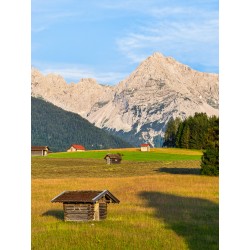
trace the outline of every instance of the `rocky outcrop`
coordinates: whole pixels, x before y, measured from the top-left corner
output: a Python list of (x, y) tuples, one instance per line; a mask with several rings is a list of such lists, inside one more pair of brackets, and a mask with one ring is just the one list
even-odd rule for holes
[(100, 104), (110, 99), (112, 95), (113, 87), (101, 85), (97, 83), (95, 79), (88, 78), (79, 80), (81, 81), (76, 84), (72, 83), (68, 85), (65, 80), (60, 76), (52, 74), (49, 74), (45, 76), (40, 73), (37, 69), (32, 69), (32, 82), (31, 95), (34, 97), (41, 97), (47, 101), (51, 102), (55, 105), (64, 109), (78, 114), (85, 118), (87, 114), (95, 104), (99, 102)]
[(98, 127), (107, 129), (121, 136), (137, 145), (142, 142), (148, 142), (159, 147), (159, 139), (163, 137), (167, 122), (172, 117), (180, 117), (183, 119), (188, 116), (192, 115), (196, 112), (204, 112), (210, 115), (214, 115), (218, 116), (219, 100), (219, 79), (218, 74), (202, 73), (178, 62), (174, 59), (170, 57), (166, 57), (159, 53), (155, 53), (139, 65), (135, 71), (125, 79), (115, 86), (105, 86), (98, 84), (94, 79), (82, 79), (79, 83), (67, 85), (63, 78), (59, 76), (51, 75), (43, 76), (36, 69), (32, 70), (32, 95), (36, 97), (41, 97), (62, 108), (79, 114), (93, 123)]

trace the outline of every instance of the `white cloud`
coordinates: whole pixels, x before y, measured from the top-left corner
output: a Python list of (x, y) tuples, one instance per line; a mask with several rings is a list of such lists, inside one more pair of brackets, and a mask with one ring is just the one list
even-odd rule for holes
[[(164, 8), (152, 8), (149, 12), (153, 17), (151, 22), (145, 21), (142, 25), (135, 27), (129, 32), (123, 36), (117, 39), (117, 45), (120, 52), (128, 58), (133, 63), (139, 62), (150, 54), (155, 51), (160, 51), (166, 55), (177, 56), (182, 57), (187, 62), (202, 65), (207, 69), (210, 63), (210, 68), (214, 68), (218, 67), (218, 12), (216, 11), (207, 12), (203, 10), (192, 7), (186, 9), (180, 7), (172, 8), (166, 7)], [(186, 18), (185, 14), (189, 13), (189, 17)]]
[(41, 26), (37, 27), (33, 27), (31, 30), (32, 32), (37, 33), (41, 32), (47, 29), (45, 26)]
[(137, 1), (131, 0), (119, 1), (109, 0), (100, 1), (98, 4), (101, 8), (111, 9), (134, 10), (139, 11), (143, 9), (147, 9), (150, 5), (151, 7), (151, 3), (150, 1), (140, 0), (135, 0)]

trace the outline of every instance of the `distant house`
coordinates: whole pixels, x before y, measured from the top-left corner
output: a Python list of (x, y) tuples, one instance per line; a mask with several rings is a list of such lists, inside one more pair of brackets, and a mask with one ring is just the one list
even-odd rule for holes
[(51, 152), (51, 151), (48, 146), (31, 146), (31, 155), (34, 156), (44, 156), (49, 155), (47, 154)]
[(119, 203), (120, 201), (112, 194), (107, 190), (102, 191), (65, 191), (54, 198), (50, 202), (59, 202), (63, 203), (64, 215), (64, 221), (97, 221), (101, 220), (106, 219), (107, 215), (107, 203)]
[(86, 151), (85, 147), (81, 145), (77, 144), (72, 144), (68, 150), (66, 151), (69, 152), (81, 152)]
[(142, 144), (140, 145), (141, 147), (141, 151), (147, 152), (145, 151), (150, 151), (150, 145), (148, 144)]
[(107, 164), (117, 164), (121, 163), (122, 158), (121, 155), (117, 154), (108, 154), (103, 158), (105, 159)]

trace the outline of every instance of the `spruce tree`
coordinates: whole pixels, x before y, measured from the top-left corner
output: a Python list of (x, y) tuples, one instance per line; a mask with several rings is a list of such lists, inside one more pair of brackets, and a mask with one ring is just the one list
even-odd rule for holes
[(171, 117), (167, 125), (167, 128), (165, 134), (165, 140), (163, 146), (170, 147), (176, 147), (176, 136), (178, 129), (180, 122), (181, 124), (181, 119), (179, 118), (174, 119)]
[(188, 149), (189, 147), (190, 133), (190, 129), (188, 124), (186, 124), (188, 123), (184, 124), (183, 131), (181, 139), (181, 148), (185, 148)]
[(201, 164), (201, 174), (205, 175), (209, 175), (218, 176), (219, 174), (219, 118), (212, 117), (210, 120), (211, 126), (208, 130), (206, 140), (206, 148), (203, 154)]
[(181, 122), (179, 125), (176, 135), (176, 141), (175, 143), (177, 148), (181, 148), (181, 140), (183, 132), (183, 129), (184, 125), (183, 127), (184, 122)]

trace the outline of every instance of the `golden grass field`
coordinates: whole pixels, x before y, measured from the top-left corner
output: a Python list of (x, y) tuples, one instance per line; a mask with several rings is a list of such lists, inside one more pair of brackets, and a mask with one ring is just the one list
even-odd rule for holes
[[(58, 164), (58, 159), (33, 157), (32, 162), (32, 249), (168, 249), (219, 249), (219, 188), (218, 177), (201, 176), (198, 171), (192, 171), (195, 169), (199, 170), (199, 161), (149, 162), (128, 162), (115, 166), (108, 166), (99, 160), (88, 159), (84, 160), (76, 159), (71, 160), (73, 168), (72, 173), (68, 171), (70, 160), (65, 161), (65, 167), (62, 160)], [(80, 222), (63, 222), (63, 205), (56, 203), (50, 203), (51, 199), (65, 190), (103, 190), (107, 189), (120, 200), (120, 204), (108, 204), (108, 218), (104, 221)], [(104, 176), (100, 173), (105, 172), (105, 168), (114, 169), (106, 171)], [(170, 171), (154, 171), (158, 169), (166, 169)], [(91, 173), (92, 163), (95, 175)], [(130, 175), (125, 169), (130, 167)], [(86, 171), (78, 170), (84, 167)], [(43, 172), (43, 167), (47, 169)], [(191, 171), (187, 172), (190, 167)], [(51, 167), (51, 171), (47, 170)]]

